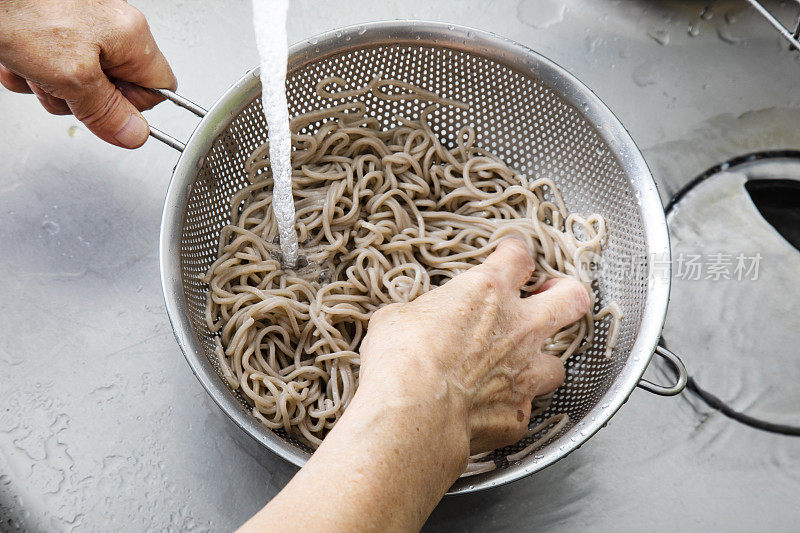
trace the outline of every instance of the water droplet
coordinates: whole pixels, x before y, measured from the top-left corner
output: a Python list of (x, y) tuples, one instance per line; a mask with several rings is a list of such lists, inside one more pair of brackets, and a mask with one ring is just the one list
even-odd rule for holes
[(59, 224), (49, 220), (43, 220), (41, 226), (49, 235), (53, 236), (60, 232), (60, 228)]
[(539, 29), (543, 29), (563, 21), (566, 6), (558, 0), (523, 0), (519, 5), (517, 11), (517, 18), (523, 23), (529, 26)]
[(659, 44), (663, 46), (668, 44), (670, 39), (670, 35), (668, 31), (664, 30), (655, 30), (648, 33), (651, 38)]
[(693, 21), (689, 24), (687, 32), (689, 36), (693, 37), (697, 37), (700, 33), (699, 21)]
[(451, 24), (447, 26), (448, 30), (453, 31), (455, 28), (455, 26)]
[(656, 84), (659, 78), (659, 75), (656, 63), (648, 63), (646, 62), (635, 68), (632, 75), (632, 78), (635, 84), (641, 87)]
[(604, 409), (608, 408), (610, 404), (608, 403), (606, 403), (602, 405), (601, 408)]
[(596, 49), (603, 41), (599, 37), (593, 36), (587, 36), (585, 40), (586, 46), (589, 53), (593, 53)]
[(357, 33), (360, 35), (362, 35), (367, 31), (365, 26), (359, 26), (357, 29)]
[(724, 26), (719, 28), (718, 28), (717, 32), (719, 37), (721, 40), (730, 44), (736, 44), (741, 42), (742, 38), (734, 34), (728, 26)]
[(345, 36), (345, 40), (348, 41), (352, 40), (351, 39), (351, 34), (350, 36), (349, 34)]
[(340, 31), (337, 31), (335, 34), (335, 35), (337, 38), (341, 38), (343, 35), (344, 34)]
[(704, 20), (710, 20), (712, 19), (714, 14), (711, 8), (712, 6), (711, 7), (710, 5), (703, 8), (700, 13), (700, 17)]
[(308, 42), (309, 44), (314, 45), (318, 44), (318, 39), (316, 38), (312, 38), (308, 40)]

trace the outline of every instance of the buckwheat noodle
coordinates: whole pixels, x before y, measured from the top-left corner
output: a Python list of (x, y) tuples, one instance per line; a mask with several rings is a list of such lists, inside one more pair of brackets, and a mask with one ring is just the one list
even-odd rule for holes
[[(250, 184), (232, 197), (231, 222), (221, 230), (218, 258), (205, 275), (209, 287), (205, 319), (215, 336), (217, 363), (226, 382), (252, 402), (252, 414), (269, 429), (282, 430), (315, 449), (345, 410), (358, 385), (359, 349), (371, 313), (387, 303), (410, 301), (484, 260), (504, 235), (522, 235), (534, 251), (536, 269), (523, 291), (533, 292), (549, 279), (568, 276), (586, 280), (591, 263), (600, 256), (606, 233), (605, 220), (597, 214), (586, 218), (568, 211), (558, 188), (550, 178), (531, 179), (518, 173), (494, 155), (477, 147), (474, 127), (461, 127), (452, 148), (445, 147), (431, 128), (430, 116), (440, 106), (465, 106), (399, 80), (376, 79), (359, 89), (348, 89), (345, 80), (330, 77), (316, 85), (319, 97), (338, 100), (367, 95), (386, 100), (413, 100), (428, 103), (416, 119), (396, 116), (397, 127), (385, 130), (378, 119), (368, 114), (366, 103), (355, 100), (296, 117), (291, 124), (293, 148), (292, 178), (296, 212), (296, 228), (306, 262), (291, 270), (282, 269), (276, 221), (271, 207), (273, 182), (269, 166), (267, 142), (252, 153), (245, 166)], [(614, 302), (596, 314), (590, 312), (543, 343), (542, 352), (565, 359), (588, 348), (594, 339), (597, 321), (610, 317), (606, 354), (612, 354), (622, 313)], [(570, 421), (564, 413), (552, 416), (527, 432), (535, 441), (507, 459), (519, 459), (557, 434)], [(473, 457), (464, 476), (495, 469), (495, 463), (484, 454)], [(552, 394), (534, 399), (532, 416), (542, 415), (550, 404)], [(313, 133), (299, 133), (308, 126), (317, 127)]]

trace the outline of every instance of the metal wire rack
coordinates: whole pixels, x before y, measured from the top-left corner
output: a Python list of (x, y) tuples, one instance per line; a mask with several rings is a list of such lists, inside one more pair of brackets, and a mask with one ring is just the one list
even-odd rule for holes
[[(792, 30), (781, 22), (770, 10), (765, 7), (764, 3), (757, 0), (747, 0), (757, 12), (763, 16), (790, 44), (790, 49), (796, 50), (800, 50), (800, 11), (796, 17), (796, 21)], [(794, 0), (794, 3), (800, 7), (800, 2)]]

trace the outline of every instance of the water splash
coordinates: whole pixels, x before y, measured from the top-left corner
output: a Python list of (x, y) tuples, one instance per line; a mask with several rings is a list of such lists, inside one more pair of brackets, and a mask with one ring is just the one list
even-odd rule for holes
[(723, 26), (717, 29), (718, 36), (721, 40), (727, 43), (732, 44), (737, 44), (739, 43), (744, 39), (734, 34), (728, 26)]
[(641, 87), (644, 87), (656, 84), (659, 79), (659, 74), (656, 63), (643, 63), (634, 70), (632, 74), (632, 78), (635, 84)]
[(670, 35), (668, 31), (664, 30), (655, 30), (648, 33), (649, 38), (650, 37), (659, 44), (663, 46), (667, 45), (670, 41)]
[(725, 13), (725, 21), (729, 24), (733, 24), (737, 21), (739, 16), (743, 11), (739, 9), (732, 9)]
[(57, 223), (46, 219), (42, 222), (41, 226), (50, 236), (54, 236), (59, 233), (60, 229), (60, 225)]
[(588, 53), (594, 53), (598, 46), (599, 46), (603, 43), (602, 39), (596, 36), (586, 36), (586, 45)]
[(273, 208), (278, 226), (284, 265), (291, 267), (295, 265), (298, 255), (298, 239), (294, 228), (295, 210), (292, 194), (291, 173), (291, 137), (287, 102), (285, 88), (288, 51), (286, 28), (286, 21), (289, 4), (287, 0), (252, 0), (256, 41), (261, 63), (260, 75), (262, 86), (262, 103), (269, 130), (269, 148), (270, 164), (274, 181), (273, 196)]
[(517, 17), (523, 23), (529, 26), (539, 29), (547, 28), (562, 21), (566, 10), (566, 6), (557, 0), (524, 0), (518, 5)]

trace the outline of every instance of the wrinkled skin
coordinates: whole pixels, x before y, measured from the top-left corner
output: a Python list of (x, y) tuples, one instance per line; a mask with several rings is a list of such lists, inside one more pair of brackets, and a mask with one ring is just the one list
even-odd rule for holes
[(531, 255), (517, 239), (504, 240), (486, 262), (410, 303), (390, 305), (379, 310), (373, 316), (361, 348), (362, 366), (360, 373), (361, 384), (376, 381), (391, 383), (400, 390), (424, 394), (444, 387), (455, 391), (467, 413), (471, 454), (487, 451), (516, 442), (527, 431), (533, 397), (551, 392), (564, 382), (564, 368), (559, 358), (541, 354), (542, 343), (559, 329), (579, 319), (586, 311), (590, 303), (589, 295), (578, 281), (567, 279), (549, 282), (540, 293), (524, 299), (520, 297), (520, 288), (529, 278), (535, 266)]
[(579, 319), (590, 307), (590, 297), (581, 283), (570, 279), (547, 282), (540, 293), (522, 299), (519, 292), (535, 267), (530, 254), (520, 240), (507, 239), (483, 263), (409, 303), (389, 305), (374, 313), (361, 349), (360, 385), (347, 410), (300, 473), (261, 511), (243, 526), (243, 531), (387, 531), (419, 529), (440, 498), (463, 471), (469, 455), (516, 442), (527, 430), (533, 396), (550, 393), (564, 381), (564, 368), (558, 358), (541, 354), (541, 343), (562, 327)]
[(9, 90), (20, 93), (33, 93), (48, 112), (59, 115), (72, 114), (100, 138), (112, 144), (127, 148), (139, 148), (146, 140), (150, 129), (139, 111), (151, 108), (164, 98), (136, 86), (175, 89), (177, 84), (174, 74), (155, 42), (144, 16), (135, 8), (120, 0), (0, 0), (0, 83)]

